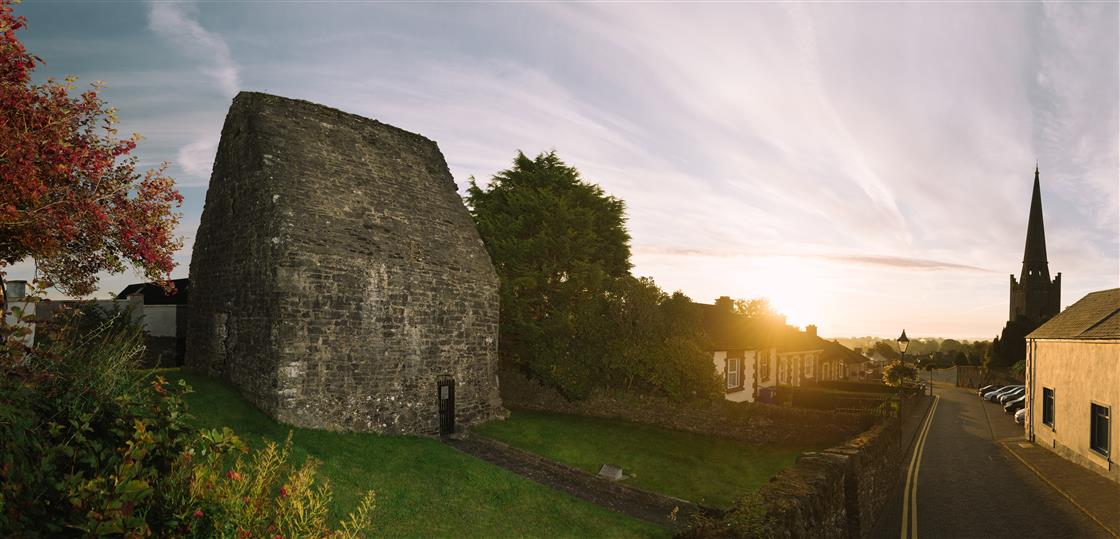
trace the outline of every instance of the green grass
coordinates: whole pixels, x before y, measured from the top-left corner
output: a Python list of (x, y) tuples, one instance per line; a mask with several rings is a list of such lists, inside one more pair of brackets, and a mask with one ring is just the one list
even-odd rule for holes
[(374, 536), (411, 537), (667, 537), (668, 530), (616, 513), (553, 490), (459, 452), (432, 439), (357, 433), (343, 433), (291, 428), (271, 420), (222, 383), (197, 375), (172, 370), (161, 372), (167, 379), (185, 378), (196, 390), (186, 398), (199, 427), (231, 426), (250, 446), (262, 447), (262, 436), (281, 443), (291, 429), (293, 436), (293, 463), (301, 463), (308, 454), (323, 462), (318, 473), (329, 480), (334, 493), (333, 517), (337, 519), (356, 506), (361, 496), (370, 488), (377, 493)]
[(762, 486), (775, 474), (792, 464), (800, 453), (811, 447), (783, 447), (758, 445), (614, 420), (542, 412), (514, 411), (508, 420), (491, 422), (474, 429), (479, 433), (533, 453), (594, 473), (607, 463), (623, 467), (624, 475), (634, 475), (624, 483), (640, 488), (716, 507), (729, 507), (739, 497)]

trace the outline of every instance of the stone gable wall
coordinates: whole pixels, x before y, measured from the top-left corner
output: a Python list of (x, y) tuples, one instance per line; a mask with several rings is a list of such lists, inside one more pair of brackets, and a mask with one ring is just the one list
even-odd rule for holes
[(456, 381), (456, 417), (461, 427), (503, 415), (497, 388), (498, 281), (490, 260), (435, 142), (379, 122), (306, 102), (246, 92), (235, 99), (226, 120), (191, 263), (191, 300), (187, 366), (227, 379), (263, 410), (284, 422), (305, 427), (430, 435), (438, 432), (437, 380), (448, 376)]

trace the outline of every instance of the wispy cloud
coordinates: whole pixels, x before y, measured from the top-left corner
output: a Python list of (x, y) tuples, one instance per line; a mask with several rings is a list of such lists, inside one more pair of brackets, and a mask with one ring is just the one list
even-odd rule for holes
[(713, 250), (707, 249), (636, 246), (633, 251), (639, 254), (687, 257), (732, 258), (773, 257), (811, 259), (896, 269), (910, 269), (936, 271), (959, 271), (992, 273), (992, 270), (971, 265), (939, 260), (878, 255), (826, 254), (777, 252), (755, 252), (732, 249)]
[(209, 175), (213, 164), (219, 140), (217, 136), (204, 135), (203, 137), (182, 147), (178, 150), (176, 163), (190, 176), (203, 177)]
[(194, 3), (175, 3), (155, 1), (148, 1), (148, 15), (149, 27), (157, 34), (173, 43), (180, 51), (194, 60), (202, 64), (201, 69), (218, 87), (226, 95), (232, 97), (240, 89), (239, 68), (233, 59), (226, 41), (219, 35), (204, 29), (197, 19), (197, 9)]
[[(138, 51), (159, 49), (160, 59), (142, 64), (112, 54), (115, 73), (95, 75), (121, 89), (122, 118), (149, 139), (142, 147), (144, 161), (174, 160), (176, 177), (204, 186), (228, 99), (240, 85), (327, 104), (421, 133), (438, 142), (460, 186), (472, 175), (482, 181), (509, 165), (514, 151), (556, 151), (588, 179), (626, 201), (636, 272), (701, 300), (729, 294), (743, 297), (792, 295), (812, 283), (822, 303), (806, 310), (827, 333), (897, 333), (897, 323), (945, 335), (976, 336), (996, 333), (1006, 315), (1006, 274), (1019, 271), (1035, 159), (1041, 166), (1051, 271), (1063, 273), (1063, 298), (1072, 301), (1091, 289), (1117, 286), (1120, 272), (1119, 32), (1117, 4), (1026, 3), (760, 4), (643, 5), (546, 3), (447, 5), (336, 3), (206, 3), (205, 13), (188, 3), (150, 3), (147, 26), (121, 22), (111, 30)], [(202, 65), (213, 91), (189, 87)], [(78, 27), (57, 37), (94, 32)], [(171, 44), (180, 54), (165, 55), (162, 44)], [(75, 47), (48, 46), (54, 55)]]

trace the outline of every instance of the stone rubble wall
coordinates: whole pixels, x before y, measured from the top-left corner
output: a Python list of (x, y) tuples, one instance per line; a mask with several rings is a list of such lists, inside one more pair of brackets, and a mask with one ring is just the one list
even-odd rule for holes
[[(840, 445), (817, 452), (803, 453), (793, 466), (780, 473), (759, 490), (773, 524), (769, 536), (783, 538), (862, 538), (869, 537), (882, 510), (894, 492), (910, 441), (916, 433), (905, 432), (905, 437), (900, 437), (898, 418), (894, 418), (880, 423)], [(914, 396), (905, 405), (912, 414), (925, 414), (928, 397)]]
[(867, 416), (827, 411), (797, 409), (767, 404), (725, 401), (681, 403), (654, 396), (620, 391), (597, 391), (583, 401), (569, 401), (557, 392), (513, 370), (501, 370), (503, 402), (511, 408), (554, 412), (622, 420), (754, 443), (796, 443), (823, 446), (837, 444), (871, 427), (875, 420)]
[(456, 425), (463, 427), (504, 415), (497, 388), (498, 282), (492, 264), (435, 142), (383, 123), (303, 101), (244, 91), (235, 98), (225, 122), (191, 263), (191, 298), (186, 367), (228, 380), (261, 409), (284, 423), (303, 427), (427, 435), (438, 434), (437, 381), (448, 378), (456, 381)]

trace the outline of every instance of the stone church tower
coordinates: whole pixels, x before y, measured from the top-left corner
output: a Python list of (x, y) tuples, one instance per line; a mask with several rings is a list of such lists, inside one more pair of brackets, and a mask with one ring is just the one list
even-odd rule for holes
[(1010, 278), (1010, 294), (1009, 325), (1020, 325), (1028, 333), (1058, 313), (1060, 308), (1060, 296), (1061, 272), (1051, 281), (1047, 260), (1039, 177), (1037, 165), (1035, 175), (1021, 274), (1018, 281), (1012, 274)]

